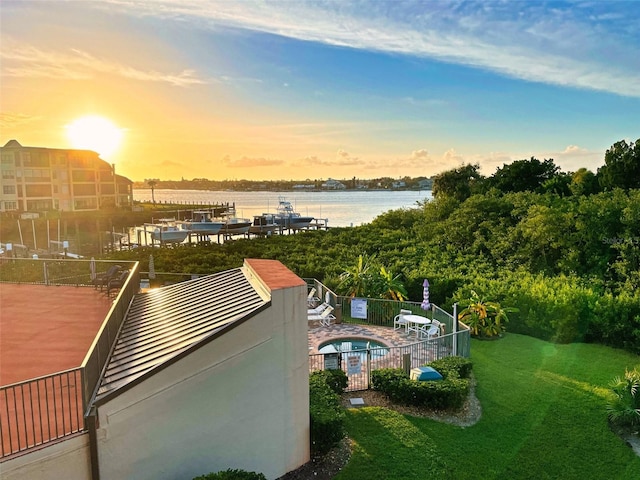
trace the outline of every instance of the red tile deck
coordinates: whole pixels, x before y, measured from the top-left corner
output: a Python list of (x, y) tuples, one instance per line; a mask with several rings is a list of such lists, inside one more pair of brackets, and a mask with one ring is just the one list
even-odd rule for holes
[(113, 299), (108, 298), (105, 293), (90, 287), (29, 285), (25, 284), (0, 284), (0, 385), (2, 386), (80, 366), (100, 327), (111, 307)]

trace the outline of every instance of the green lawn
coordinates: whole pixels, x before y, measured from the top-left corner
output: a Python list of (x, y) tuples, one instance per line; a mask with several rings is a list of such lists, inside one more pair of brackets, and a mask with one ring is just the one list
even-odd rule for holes
[(370, 407), (347, 411), (347, 432), (356, 444), (350, 462), (336, 478), (341, 480), (350, 479), (560, 479), (640, 479), (640, 459), (608, 428), (605, 411), (609, 383), (613, 377), (624, 374), (625, 369), (640, 365), (640, 357), (604, 346), (580, 344), (558, 345), (521, 335), (507, 334), (503, 339), (496, 341), (472, 341), (473, 370), (478, 383), (476, 393), (482, 405), (482, 417), (476, 425), (464, 429), (426, 419), (404, 416), (390, 410)]

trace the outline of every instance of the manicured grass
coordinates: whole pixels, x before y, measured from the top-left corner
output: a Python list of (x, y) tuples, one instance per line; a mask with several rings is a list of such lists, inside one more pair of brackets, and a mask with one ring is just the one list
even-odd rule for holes
[(640, 479), (640, 458), (614, 434), (608, 428), (605, 409), (611, 379), (640, 364), (639, 356), (602, 346), (581, 344), (558, 345), (515, 334), (507, 334), (503, 339), (496, 341), (472, 341), (473, 370), (478, 383), (476, 393), (482, 405), (482, 419), (475, 425), (465, 429), (425, 419), (401, 415), (385, 409), (369, 407), (347, 411), (347, 432), (356, 444), (352, 458), (337, 479), (511, 479)]

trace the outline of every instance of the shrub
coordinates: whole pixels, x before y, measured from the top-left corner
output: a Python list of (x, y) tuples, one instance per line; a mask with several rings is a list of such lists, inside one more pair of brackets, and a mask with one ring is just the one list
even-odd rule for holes
[(458, 356), (452, 356), (448, 357), (445, 357), (441, 359), (430, 362), (427, 365), (435, 369), (442, 375), (444, 379), (453, 378), (469, 378), (472, 370), (472, 363), (470, 359)]
[(448, 409), (455, 410), (461, 408), (468, 395), (470, 386), (468, 378), (460, 378), (460, 372), (468, 375), (467, 369), (471, 369), (471, 362), (452, 360), (449, 365), (443, 362), (443, 380), (435, 381), (417, 381), (408, 379), (403, 369), (380, 369), (372, 372), (372, 388), (385, 394), (394, 402), (407, 405), (426, 406), (437, 409)]
[(637, 368), (631, 371), (626, 371), (623, 378), (617, 377), (612, 381), (611, 386), (613, 394), (613, 398), (607, 405), (607, 411), (609, 420), (614, 424), (621, 427), (637, 428), (640, 427), (640, 372)]
[(310, 391), (310, 407), (311, 447), (312, 453), (319, 455), (326, 453), (338, 443), (344, 436), (344, 426), (345, 414), (340, 404), (340, 398), (338, 395), (327, 382), (328, 376), (322, 372), (315, 372), (310, 375), (309, 381)]
[(229, 469), (227, 470), (196, 477), (192, 480), (266, 480), (266, 477), (262, 473), (248, 472), (243, 470), (233, 469)]
[(371, 374), (371, 386), (373, 390), (381, 391), (393, 399), (392, 396), (394, 391), (398, 390), (403, 380), (406, 379), (406, 374), (404, 370), (400, 368), (385, 368), (383, 369), (373, 370)]
[(321, 378), (323, 378), (325, 383), (330, 387), (333, 392), (339, 395), (343, 394), (348, 384), (348, 377), (345, 372), (341, 369), (329, 369), (331, 370), (326, 370), (315, 372), (311, 375)]
[(499, 336), (506, 330), (505, 323), (509, 321), (507, 313), (518, 310), (513, 308), (503, 308), (499, 303), (487, 301), (482, 298), (473, 290), (471, 297), (468, 301), (468, 306), (458, 314), (458, 319), (470, 327), (472, 336), (487, 337)]

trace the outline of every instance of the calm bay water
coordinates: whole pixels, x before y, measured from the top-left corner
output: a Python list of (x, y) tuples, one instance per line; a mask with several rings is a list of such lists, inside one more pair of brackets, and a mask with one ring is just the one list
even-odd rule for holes
[[(263, 213), (274, 213), (278, 204), (279, 197), (283, 197), (292, 203), (296, 211), (304, 215), (310, 215), (316, 218), (328, 219), (328, 226), (342, 227), (359, 225), (370, 222), (379, 215), (390, 210), (416, 207), (418, 201), (430, 200), (432, 196), (430, 190), (412, 191), (369, 190), (356, 191), (284, 192), (250, 192), (182, 190), (156, 189), (154, 194), (156, 202), (185, 204), (185, 209), (191, 204), (206, 204), (235, 203), (237, 216), (250, 218)], [(151, 201), (151, 189), (133, 189), (133, 196), (135, 201)]]

